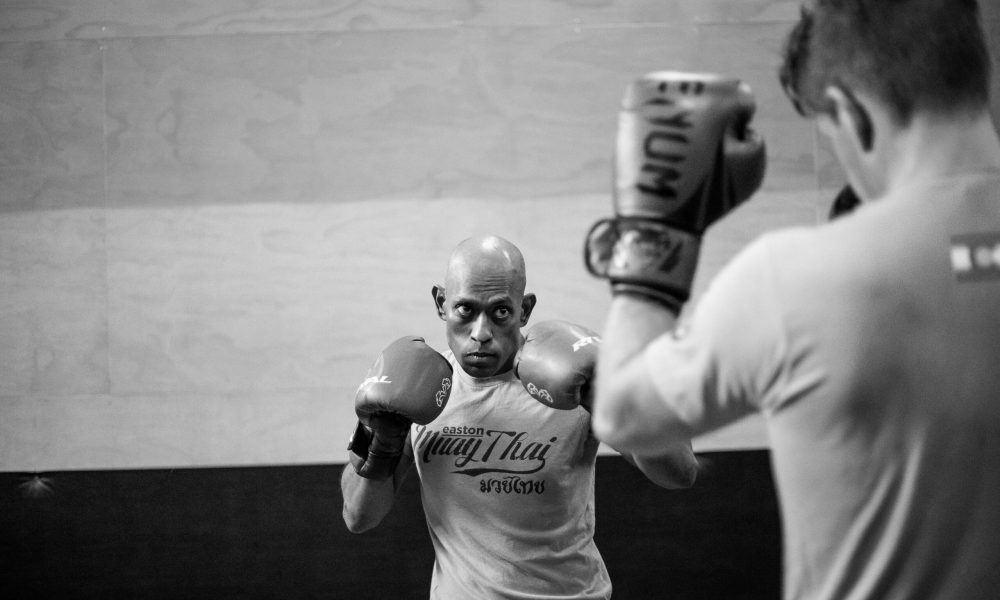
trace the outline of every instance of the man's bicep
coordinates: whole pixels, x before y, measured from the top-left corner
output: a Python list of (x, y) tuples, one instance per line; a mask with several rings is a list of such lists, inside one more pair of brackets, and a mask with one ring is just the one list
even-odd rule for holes
[[(696, 394), (701, 398), (702, 410), (695, 428), (700, 433), (720, 427), (761, 409), (766, 395), (773, 393), (785, 363), (787, 348), (782, 308), (787, 299), (777, 288), (771, 265), (773, 236), (764, 236), (739, 253), (714, 279), (692, 311), (688, 326), (675, 334), (678, 339), (676, 349), (665, 351), (675, 356), (666, 356), (664, 362), (677, 361), (692, 368), (687, 380), (678, 382), (682, 393)], [(677, 390), (667, 381), (660, 381), (661, 389)]]
[[(618, 397), (628, 397), (635, 407), (634, 419), (645, 420), (640, 427), (651, 430), (658, 428), (667, 435), (659, 444), (668, 444), (672, 440), (695, 436), (731, 423), (755, 411), (759, 406), (762, 389), (760, 382), (770, 380), (780, 355), (782, 329), (768, 281), (764, 245), (756, 244), (734, 260), (712, 283), (695, 306), (687, 319), (677, 325), (673, 331), (656, 338), (638, 354), (621, 374), (625, 380), (618, 382)], [(641, 445), (633, 450), (667, 449), (650, 439), (644, 439)]]
[[(617, 370), (606, 374), (610, 379), (603, 388), (605, 392), (604, 398), (599, 398), (594, 421), (594, 429), (599, 439), (617, 449), (636, 454), (654, 455), (667, 451), (675, 440), (689, 438), (690, 429), (669, 406), (663, 402), (647, 367), (644, 353), (640, 353)], [(601, 410), (600, 401), (614, 407), (614, 412)]]
[(766, 387), (761, 382), (773, 381), (776, 368), (781, 365), (783, 328), (768, 273), (767, 247), (757, 242), (736, 257), (714, 280), (682, 324), (671, 323), (671, 331), (650, 338), (647, 333), (664, 329), (651, 326), (641, 304), (624, 305), (614, 300), (606, 329), (607, 338), (616, 333), (615, 343), (627, 346), (632, 339), (633, 353), (599, 369), (593, 428), (598, 438), (612, 447), (642, 455), (663, 453), (674, 440), (692, 437), (727, 424), (756, 411)]

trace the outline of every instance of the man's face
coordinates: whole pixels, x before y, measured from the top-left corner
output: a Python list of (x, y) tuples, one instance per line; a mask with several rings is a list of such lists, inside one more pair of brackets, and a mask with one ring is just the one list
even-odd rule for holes
[(512, 368), (514, 357), (522, 342), (521, 327), (528, 318), (522, 306), (523, 296), (517, 292), (509, 276), (477, 272), (473, 269), (449, 280), (449, 287), (437, 296), (439, 314), (445, 322), (448, 345), (465, 372), (474, 377), (487, 377), (502, 373)]

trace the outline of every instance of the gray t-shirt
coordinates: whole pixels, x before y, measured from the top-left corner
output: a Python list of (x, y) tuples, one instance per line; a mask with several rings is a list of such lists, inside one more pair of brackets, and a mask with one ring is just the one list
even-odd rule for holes
[(733, 260), (715, 279), (679, 332), (661, 337), (648, 347), (644, 359), (662, 401), (698, 433), (759, 410), (766, 419), (783, 520), (786, 599), (998, 598), (1000, 593), (1000, 173), (984, 173), (907, 189), (860, 208), (850, 216), (816, 228), (787, 230), (764, 235)]
[(590, 434), (590, 414), (583, 409), (559, 410), (548, 407), (531, 397), (511, 372), (489, 378), (474, 378), (465, 373), (448, 352), (455, 374), (450, 399), (442, 414), (428, 425), (411, 427), (412, 450), (420, 479), (422, 500), (436, 556), (430, 598), (438, 599), (499, 598), (554, 598), (605, 599), (611, 597), (611, 580), (594, 541), (594, 474), (598, 443)]

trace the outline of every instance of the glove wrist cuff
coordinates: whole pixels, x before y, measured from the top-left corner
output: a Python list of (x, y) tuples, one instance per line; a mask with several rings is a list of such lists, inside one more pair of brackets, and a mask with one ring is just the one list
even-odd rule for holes
[(617, 297), (626, 296), (635, 298), (657, 304), (671, 312), (676, 316), (680, 313), (687, 297), (683, 297), (641, 285), (635, 285), (624, 283), (612, 283), (611, 287), (613, 296)]
[(587, 237), (585, 252), (585, 261), (588, 269), (593, 275), (610, 280), (613, 294), (639, 295), (655, 301), (676, 312), (689, 298), (700, 251), (700, 236), (674, 227), (661, 221), (634, 217), (618, 217), (600, 221), (594, 225)]
[(350, 463), (358, 475), (365, 478), (375, 480), (385, 480), (392, 476), (402, 454), (402, 447), (397, 451), (386, 449), (380, 444), (371, 430), (359, 421), (348, 445)]

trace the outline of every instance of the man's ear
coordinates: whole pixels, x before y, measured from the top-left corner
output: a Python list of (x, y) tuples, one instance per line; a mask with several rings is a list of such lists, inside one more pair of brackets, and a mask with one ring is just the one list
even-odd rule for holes
[(445, 291), (444, 286), (434, 285), (431, 290), (438, 316), (442, 320), (446, 320), (445, 307)]
[(523, 298), (521, 304), (522, 313), (520, 323), (522, 327), (526, 326), (536, 302), (536, 296), (532, 293), (526, 293)]
[(830, 106), (830, 114), (836, 124), (841, 125), (861, 154), (869, 153), (874, 148), (875, 134), (872, 117), (868, 109), (861, 100), (846, 87), (839, 85), (831, 85), (826, 90), (825, 94)]

